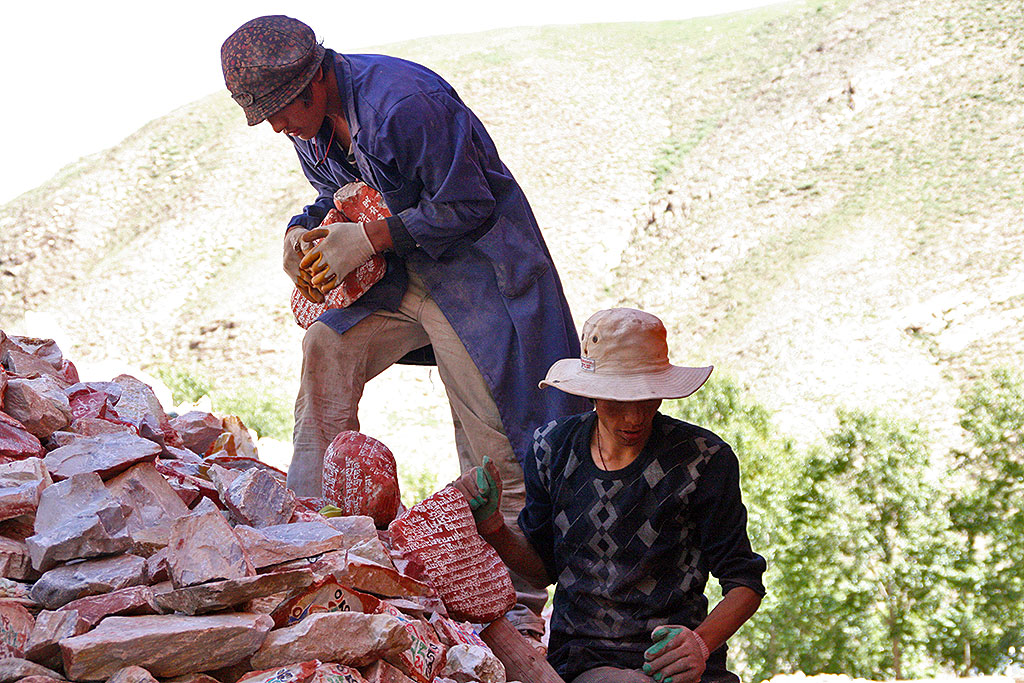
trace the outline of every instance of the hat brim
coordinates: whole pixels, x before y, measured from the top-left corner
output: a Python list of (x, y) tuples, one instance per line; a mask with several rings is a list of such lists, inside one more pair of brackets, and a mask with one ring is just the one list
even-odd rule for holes
[(552, 387), (567, 393), (594, 399), (621, 401), (640, 401), (644, 400), (684, 398), (696, 392), (707, 381), (714, 367), (690, 367), (672, 366), (656, 372), (637, 374), (609, 374), (583, 370), (579, 358), (559, 360), (551, 366), (544, 380), (539, 383), (539, 387)]

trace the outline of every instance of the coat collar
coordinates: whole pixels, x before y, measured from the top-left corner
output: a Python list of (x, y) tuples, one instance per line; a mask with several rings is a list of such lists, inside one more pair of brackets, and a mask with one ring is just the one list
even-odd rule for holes
[(327, 50), (334, 64), (334, 69), (339, 95), (342, 101), (342, 107), (354, 148), (356, 139), (361, 127), (356, 115), (352, 73), (349, 61), (342, 55), (331, 50)]

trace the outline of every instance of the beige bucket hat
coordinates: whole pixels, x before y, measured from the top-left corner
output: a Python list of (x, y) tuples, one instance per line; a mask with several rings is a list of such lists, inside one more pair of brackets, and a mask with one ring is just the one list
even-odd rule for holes
[(643, 311), (627, 308), (617, 308), (599, 311), (590, 317), (583, 326), (581, 357), (559, 360), (552, 365), (539, 387), (553, 387), (567, 393), (591, 398), (621, 401), (682, 398), (693, 394), (705, 383), (714, 367), (676, 367), (669, 362), (666, 328), (658, 317)]

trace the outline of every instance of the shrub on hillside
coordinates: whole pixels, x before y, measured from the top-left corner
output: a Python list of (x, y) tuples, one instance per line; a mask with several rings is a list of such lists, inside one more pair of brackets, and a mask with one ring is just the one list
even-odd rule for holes
[(215, 391), (212, 396), (214, 411), (218, 414), (231, 414), (240, 417), (245, 425), (256, 432), (259, 437), (269, 437), (284, 441), (290, 441), (292, 436), (293, 420), (292, 399), (284, 398), (262, 385), (253, 383), (241, 386), (230, 393)]
[(956, 558), (956, 601), (935, 647), (964, 673), (976, 672), (989, 673), (1001, 671), (1012, 664), (1024, 664), (1024, 487), (1024, 377), (1016, 371), (1000, 369), (981, 379), (966, 392), (959, 403), (962, 413), (960, 423), (969, 436), (970, 448), (954, 452), (959, 477), (964, 481), (956, 490), (950, 512), (954, 527), (962, 534)]

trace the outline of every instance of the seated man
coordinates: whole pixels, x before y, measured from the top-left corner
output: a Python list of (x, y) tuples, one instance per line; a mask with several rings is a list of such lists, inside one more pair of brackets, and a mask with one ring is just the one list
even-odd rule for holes
[[(595, 411), (561, 418), (535, 431), (532, 455), (524, 465), (527, 499), (516, 529), (508, 527), (497, 510), (502, 488), (497, 469), (489, 462), (464, 474), (455, 484), (469, 501), (481, 533), (507, 564), (539, 587), (556, 582), (548, 659), (564, 679), (576, 683), (739, 681), (726, 667), (726, 640), (758, 609), (763, 593), (764, 559), (752, 551), (746, 529), (746, 511), (740, 495), (738, 461), (731, 448), (712, 432), (658, 413), (661, 399), (688, 397), (706, 381), (713, 368), (677, 367), (669, 363), (666, 329), (657, 317), (634, 309), (610, 309), (594, 314), (583, 327), (581, 358), (556, 361), (541, 384), (593, 400)], [(709, 614), (704, 591), (709, 573), (719, 579), (724, 597)]]

